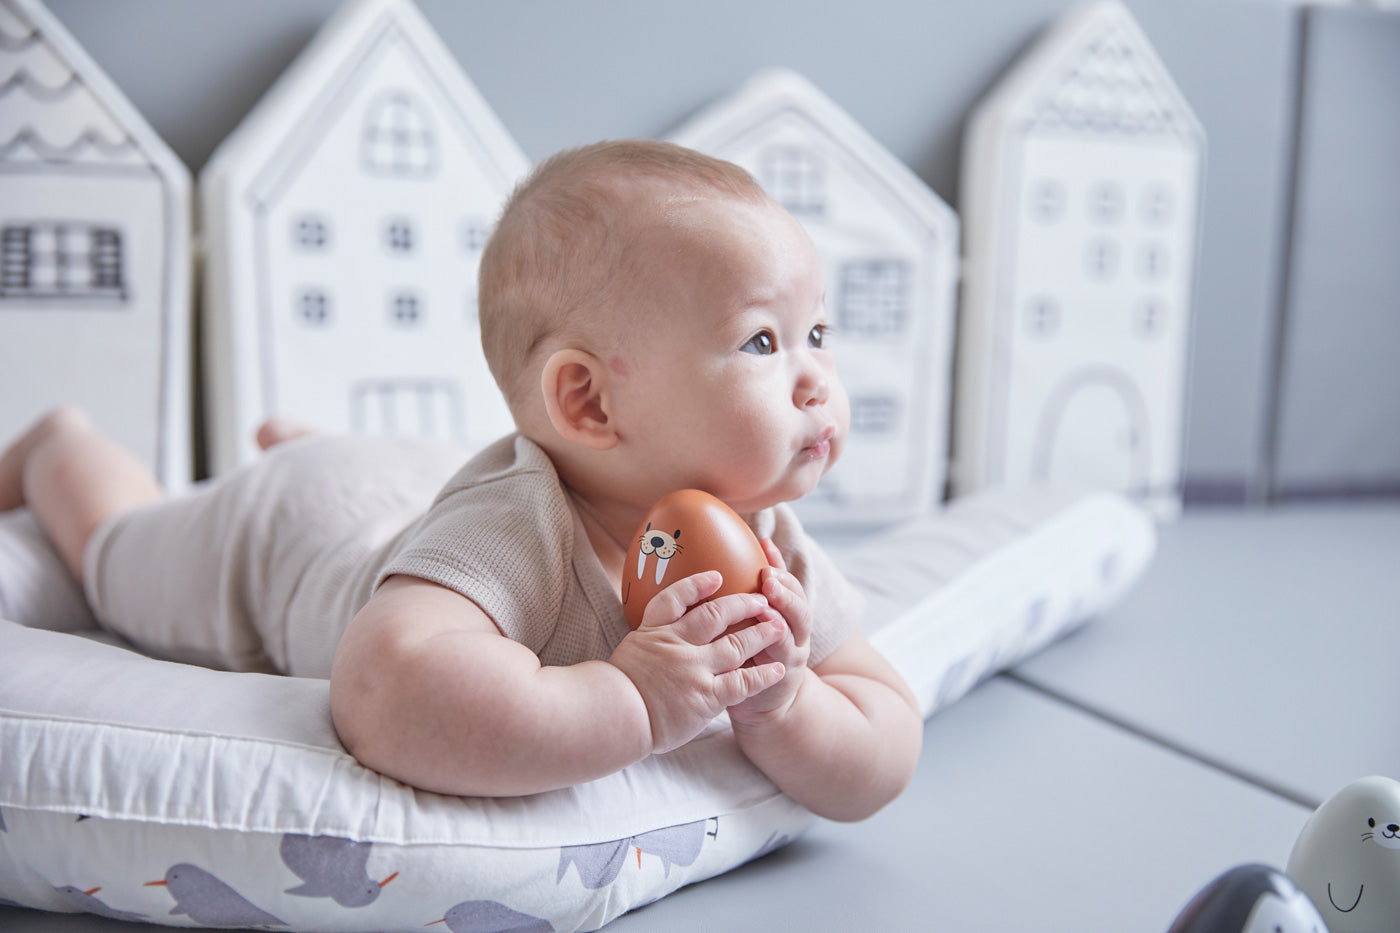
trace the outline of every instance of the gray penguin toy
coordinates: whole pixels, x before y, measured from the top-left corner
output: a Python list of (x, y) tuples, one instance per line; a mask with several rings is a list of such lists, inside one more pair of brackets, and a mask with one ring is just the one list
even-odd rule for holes
[(1175, 919), (1167, 933), (1329, 933), (1327, 926), (1310, 900), (1285, 874), (1267, 865), (1247, 864), (1230, 869), (1216, 878), (1198, 892)]

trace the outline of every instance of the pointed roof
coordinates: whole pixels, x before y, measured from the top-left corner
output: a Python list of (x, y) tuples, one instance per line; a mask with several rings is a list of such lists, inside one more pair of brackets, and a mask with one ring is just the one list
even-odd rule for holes
[(957, 219), (955, 213), (917, 175), (820, 89), (796, 72), (781, 67), (759, 71), (732, 94), (698, 113), (670, 135), (671, 141), (707, 152), (742, 143), (746, 137), (772, 133), (778, 125), (797, 125), (805, 132), (815, 134), (852, 157), (852, 164), (878, 176), (889, 195), (887, 206), (898, 211), (914, 210), (931, 226), (950, 229), (956, 238)]
[(185, 167), (80, 45), (38, 0), (0, 0), (0, 162), (42, 165), (157, 166), (178, 184), (188, 187), (188, 173)]
[(987, 106), (1007, 109), (1009, 120), (1021, 129), (1093, 133), (1143, 137), (1175, 137), (1197, 143), (1203, 139), (1203, 130), (1148, 38), (1126, 7), (1117, 0), (1095, 0), (1077, 6), (1057, 21), (989, 96)]
[(501, 184), (509, 186), (529, 168), (529, 161), (427, 20), (410, 0), (346, 0), (228, 138), (214, 152), (204, 172), (211, 175), (224, 172), (251, 173), (251, 194), (256, 200), (275, 196), (305, 162), (297, 156), (318, 146), (325, 126), (319, 118), (334, 114), (342, 98), (358, 89), (358, 81), (386, 52), (402, 43), (427, 67), (423, 81), (436, 86), (476, 139), (485, 166), (499, 171)]

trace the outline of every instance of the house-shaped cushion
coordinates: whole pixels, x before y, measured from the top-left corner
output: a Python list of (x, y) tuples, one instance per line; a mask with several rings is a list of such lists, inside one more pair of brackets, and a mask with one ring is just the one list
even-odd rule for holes
[(694, 117), (671, 135), (671, 140), (739, 163), (803, 223), (824, 259), (827, 275), (827, 304), (839, 369), (851, 400), (851, 435), (842, 460), (798, 507), (808, 525), (866, 524), (900, 518), (925, 510), (942, 497), (945, 477), (958, 238), (957, 217), (924, 183), (827, 96), (794, 72), (778, 70), (759, 73), (734, 94)]
[(408, 0), (348, 0), (214, 155), (200, 177), (205, 239), (206, 373), (213, 473), (250, 458), (256, 426), (268, 414), (284, 414), (327, 430), (376, 435), (425, 436), (476, 449), (511, 429), (511, 420), (481, 352), (476, 313), (476, 275), (480, 254), (503, 201), (529, 163), (425, 19)]
[(1204, 133), (1140, 27), (1122, 5), (1111, 0), (1077, 7), (1064, 16), (979, 105), (965, 140), (961, 202), (965, 230), (964, 287), (960, 326), (953, 486), (959, 491), (1035, 481), (1089, 482), (1131, 493), (1167, 516), (1179, 509), (1185, 369), (1204, 152)]
[(189, 176), (185, 167), (60, 23), (37, 0), (0, 0), (0, 283), (0, 437), (13, 437), (48, 406), (75, 401), (88, 408), (105, 430), (126, 445), (169, 486), (183, 486), (191, 474)]

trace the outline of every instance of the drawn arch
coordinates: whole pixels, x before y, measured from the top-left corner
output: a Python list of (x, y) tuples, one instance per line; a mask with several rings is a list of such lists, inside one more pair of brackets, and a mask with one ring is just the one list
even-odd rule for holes
[(1146, 401), (1134, 379), (1125, 371), (1107, 367), (1092, 367), (1076, 371), (1061, 381), (1048, 396), (1038, 422), (1032, 456), (1032, 478), (1043, 481), (1087, 481), (1126, 491), (1145, 489), (1149, 478), (1151, 427)]

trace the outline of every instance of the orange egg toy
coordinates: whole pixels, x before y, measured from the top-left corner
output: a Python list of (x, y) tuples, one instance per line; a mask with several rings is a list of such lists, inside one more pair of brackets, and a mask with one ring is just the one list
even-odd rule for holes
[(736, 593), (759, 592), (761, 573), (769, 564), (757, 538), (739, 515), (717, 497), (696, 489), (685, 489), (664, 496), (651, 508), (630, 546), (624, 563), (621, 593), (626, 620), (633, 631), (640, 626), (645, 608), (656, 593), (688, 575), (717, 569), (724, 579), (721, 588), (709, 598)]

